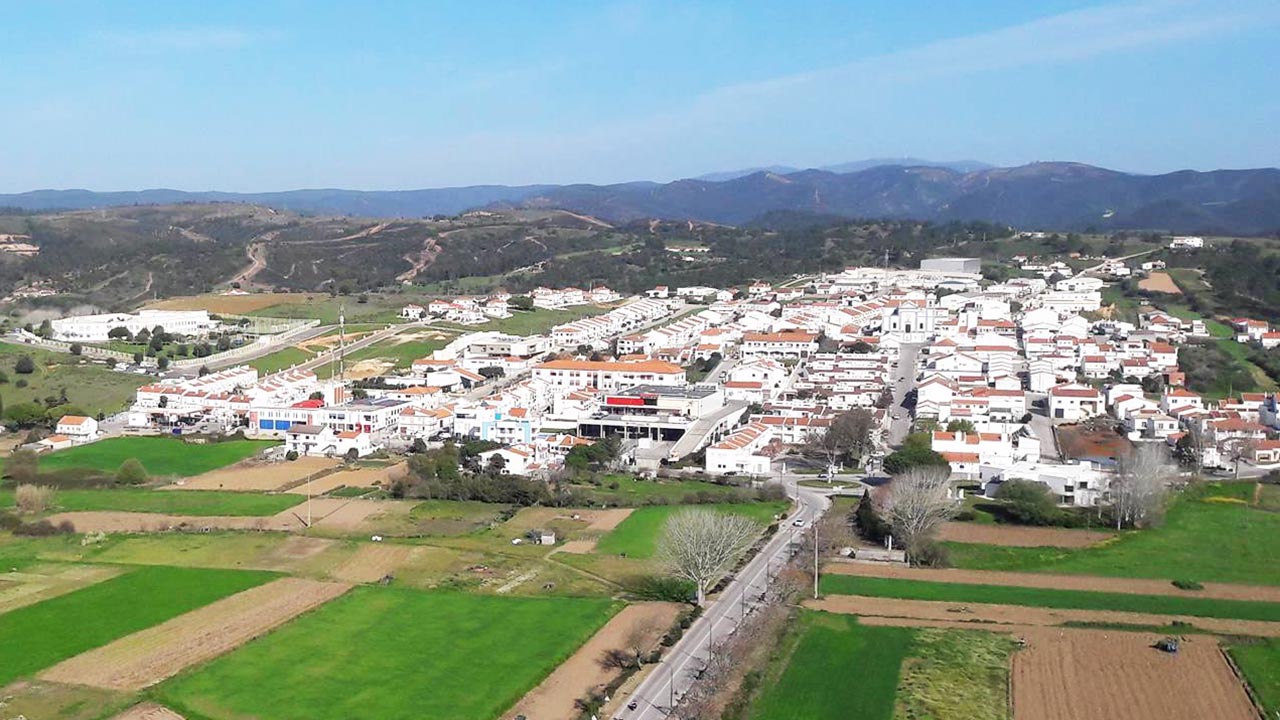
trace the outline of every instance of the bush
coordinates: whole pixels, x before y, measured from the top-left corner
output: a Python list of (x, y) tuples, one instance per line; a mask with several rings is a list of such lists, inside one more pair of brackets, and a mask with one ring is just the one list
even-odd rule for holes
[(69, 521), (62, 521), (56, 525), (45, 519), (34, 522), (21, 524), (12, 531), (16, 535), (39, 537), (44, 537), (62, 534), (73, 534), (75, 530), (74, 525)]
[(72, 343), (69, 347), (69, 352), (73, 355), (78, 356), (82, 355), (83, 351), (83, 346), (79, 343)]
[(299, 457), (299, 453), (295, 450), (288, 450), (285, 455), (285, 459), (288, 461), (296, 461)]
[(116, 476), (117, 482), (128, 485), (136, 485), (145, 483), (148, 479), (148, 474), (141, 462), (135, 458), (129, 458), (123, 462), (117, 471)]
[(1044, 526), (1059, 524), (1063, 513), (1057, 506), (1055, 499), (1047, 485), (1036, 481), (1016, 479), (1002, 483), (997, 493), (997, 498), (1006, 502), (1004, 515), (1017, 524)]
[(696, 599), (696, 591), (693, 583), (686, 580), (662, 576), (651, 575), (642, 577), (632, 590), (640, 599), (667, 602), (690, 603)]
[(1196, 591), (1201, 590), (1205, 587), (1200, 583), (1196, 581), (1183, 579), (1176, 579), (1171, 582), (1176, 587), (1183, 590)]
[(15, 505), (20, 513), (35, 514), (44, 512), (53, 506), (56, 495), (55, 491), (52, 487), (27, 484), (19, 484), (15, 491)]
[(15, 363), (15, 372), (19, 374), (32, 374), (35, 370), (35, 364), (32, 358), (28, 355), (21, 355)]
[(917, 543), (914, 548), (909, 549), (908, 553), (911, 564), (915, 566), (937, 568), (950, 567), (949, 551), (945, 545), (935, 540), (924, 540)]

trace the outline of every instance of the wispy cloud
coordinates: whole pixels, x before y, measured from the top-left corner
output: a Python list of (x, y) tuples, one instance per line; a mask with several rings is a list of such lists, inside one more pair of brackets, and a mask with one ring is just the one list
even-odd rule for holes
[(199, 27), (177, 27), (142, 29), (131, 29), (103, 31), (97, 34), (98, 39), (106, 46), (116, 50), (139, 53), (187, 52), (237, 49), (264, 39), (267, 34), (234, 27), (203, 26)]

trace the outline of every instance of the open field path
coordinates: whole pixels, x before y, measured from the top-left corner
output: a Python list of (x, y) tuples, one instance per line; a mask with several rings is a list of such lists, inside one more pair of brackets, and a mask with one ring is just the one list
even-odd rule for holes
[(544, 718), (570, 718), (576, 716), (575, 701), (594, 689), (601, 689), (619, 675), (619, 670), (603, 668), (598, 661), (609, 650), (629, 650), (639, 646), (646, 653), (654, 648), (679, 614), (681, 606), (675, 603), (644, 602), (629, 605), (623, 609), (540, 684), (528, 693), (502, 717), (506, 720), (522, 715), (537, 720)]
[(1062, 575), (975, 570), (910, 568), (898, 565), (849, 562), (832, 562), (824, 567), (824, 573), (949, 583), (960, 583), (1103, 592), (1273, 602), (1280, 602), (1280, 587), (1239, 585), (1220, 583), (1205, 583), (1202, 590), (1193, 591), (1181, 590), (1168, 581), (1154, 579), (1120, 578), (1080, 575)]
[(293, 578), (283, 578), (231, 596), (62, 662), (42, 672), (39, 677), (48, 681), (126, 691), (136, 691), (155, 684), (193, 666), (223, 654), (346, 592), (352, 585)]
[(918, 621), (953, 623), (958, 627), (985, 630), (997, 630), (1007, 625), (1056, 627), (1068, 623), (1103, 623), (1145, 626), (1168, 626), (1176, 620), (1214, 634), (1280, 637), (1280, 623), (1259, 621), (1111, 611), (1074, 610), (978, 603), (960, 603), (879, 598), (850, 595), (824, 597), (819, 600), (806, 600), (803, 604), (806, 608), (841, 614), (859, 615), (874, 625), (876, 618), (901, 620), (904, 625), (914, 624)]
[(986, 525), (962, 522), (949, 522), (942, 525), (937, 539), (944, 541), (1022, 547), (1051, 547), (1078, 548), (1091, 546), (1113, 537), (1114, 533), (1092, 530), (1002, 525)]

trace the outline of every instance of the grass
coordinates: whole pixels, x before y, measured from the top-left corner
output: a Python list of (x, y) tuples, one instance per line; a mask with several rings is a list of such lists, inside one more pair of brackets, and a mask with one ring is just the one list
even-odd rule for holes
[[(123, 408), (133, 400), (137, 388), (152, 380), (146, 376), (113, 371), (82, 358), (9, 343), (0, 343), (0, 367), (9, 377), (9, 382), (0, 386), (0, 392), (7, 407), (26, 402), (42, 402), (49, 397), (60, 398), (65, 391), (68, 403), (91, 415), (101, 412), (111, 413)], [(36, 364), (35, 372), (25, 375), (17, 374), (13, 367), (21, 355), (29, 355)], [(26, 380), (27, 387), (17, 387), (18, 380)]]
[[(270, 516), (297, 505), (303, 500), (299, 496), (282, 494), (276, 495), (214, 491), (161, 491), (139, 488), (118, 488), (110, 489), (58, 490), (53, 509), (60, 511), (120, 511), (202, 516)], [(0, 508), (14, 505), (13, 490), (0, 491)]]
[(1280, 585), (1280, 564), (1274, 561), (1280, 553), (1280, 514), (1249, 507), (1254, 486), (1253, 482), (1196, 484), (1174, 500), (1161, 526), (1151, 529), (1124, 533), (1093, 547), (1075, 549), (1053, 548), (1021, 548), (949, 543), (952, 564), (961, 568), (1184, 580), (1249, 584)]
[(352, 363), (370, 359), (383, 359), (395, 361), (395, 368), (409, 368), (415, 360), (426, 357), (436, 350), (444, 347), (448, 341), (444, 340), (413, 340), (402, 342), (394, 338), (361, 349), (347, 356), (347, 362)]
[(790, 720), (795, 717), (816, 720), (843, 720), (847, 718), (862, 720), (889, 720), (894, 717), (895, 702), (902, 664), (912, 643), (913, 631), (907, 628), (861, 626), (854, 617), (806, 612), (799, 616), (801, 639), (783, 673), (762, 695), (749, 715), (754, 720)]
[(411, 300), (399, 296), (367, 295), (368, 302), (360, 303), (356, 297), (332, 297), (316, 295), (274, 305), (251, 311), (246, 315), (255, 316), (292, 319), (318, 319), (324, 325), (337, 324), (340, 314), (344, 312), (346, 323), (387, 323), (399, 321), (399, 309)]
[(137, 458), (151, 475), (186, 477), (196, 475), (226, 466), (253, 456), (277, 443), (263, 441), (235, 440), (203, 444), (189, 444), (177, 439), (157, 437), (123, 437), (107, 439), (61, 451), (42, 457), (39, 462), (40, 471), (48, 471), (84, 468), (111, 473), (115, 472), (126, 459)]
[(487, 720), (501, 714), (588, 639), (620, 606), (603, 599), (511, 598), (363, 586), (272, 633), (158, 688), (162, 702), (189, 717), (222, 718), (267, 717), (317, 720), (356, 718), (447, 718), (453, 720)]
[(821, 589), (825, 594), (848, 595), (957, 603), (981, 603), (1078, 610), (1097, 610), (1251, 620), (1274, 622), (1280, 621), (1280, 603), (1177, 596), (1148, 595), (957, 583), (948, 583), (841, 575), (825, 575), (821, 581)]
[[(661, 503), (680, 503), (690, 494), (703, 493), (729, 496), (750, 491), (735, 486), (695, 480), (645, 480), (624, 473), (602, 476), (600, 485), (575, 486), (574, 491), (581, 490), (590, 495), (593, 502), (625, 506)], [(615, 489), (611, 487), (614, 482), (619, 486)]]
[(256, 369), (263, 375), (275, 373), (314, 358), (313, 354), (299, 348), (291, 346), (249, 361), (248, 365)]
[(786, 510), (788, 504), (780, 502), (764, 502), (758, 503), (720, 504), (695, 506), (681, 505), (654, 506), (637, 509), (613, 530), (598, 541), (597, 552), (609, 554), (624, 554), (632, 558), (648, 558), (654, 555), (663, 526), (673, 513), (693, 507), (701, 507), (723, 512), (744, 515), (764, 525), (770, 523), (775, 515)]
[[(487, 331), (495, 331), (517, 335), (546, 334), (554, 326), (583, 318), (607, 313), (612, 307), (592, 305), (583, 305), (566, 309), (552, 310), (539, 308), (529, 311), (513, 311), (513, 317), (491, 321), (485, 324), (468, 328), (457, 326), (468, 331), (482, 330)], [(448, 323), (440, 322), (435, 324), (448, 326)]]
[(1280, 640), (1274, 638), (1232, 646), (1227, 650), (1249, 684), (1268, 717), (1280, 716)]
[(1006, 720), (1009, 716), (1008, 703), (1010, 658), (1017, 644), (1006, 634), (967, 630), (948, 630), (927, 628), (916, 631), (903, 669), (898, 691), (898, 705), (908, 718), (963, 718), (967, 720)]
[(184, 568), (153, 567), (138, 569), (77, 591), (0, 615), (0, 686), (44, 669), (65, 659), (185, 613), (219, 599), (266, 582), (275, 576), (269, 573), (226, 570), (199, 570)]

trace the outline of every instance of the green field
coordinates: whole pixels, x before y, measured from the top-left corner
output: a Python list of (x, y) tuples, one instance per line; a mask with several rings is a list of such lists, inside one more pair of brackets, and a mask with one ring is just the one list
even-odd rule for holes
[(1245, 677), (1269, 717), (1280, 717), (1280, 640), (1272, 638), (1249, 643), (1234, 645), (1229, 648), (1229, 653)]
[[(58, 490), (54, 503), (53, 511), (121, 511), (203, 516), (270, 516), (297, 505), (303, 500), (299, 496), (284, 494), (271, 495), (236, 492), (211, 491), (155, 490), (139, 488), (114, 488), (116, 489)], [(0, 508), (13, 506), (14, 501), (13, 490), (0, 490)]]
[(800, 639), (785, 669), (775, 683), (769, 684), (750, 714), (751, 720), (791, 720), (798, 717), (813, 720), (889, 720), (893, 717), (901, 667), (912, 641), (913, 630), (906, 628), (861, 626), (855, 617), (806, 612), (798, 617)]
[(363, 586), (272, 633), (159, 687), (158, 694), (165, 704), (187, 716), (215, 720), (253, 717), (319, 720), (347, 718), (485, 720), (497, 717), (571, 654), (620, 608), (610, 600), (555, 598), (510, 598)]
[(185, 568), (151, 567), (138, 569), (80, 590), (0, 615), (0, 686), (44, 669), (61, 661), (246, 589), (262, 584), (275, 577), (272, 573), (231, 570), (200, 570)]
[(763, 502), (759, 503), (719, 504), (695, 506), (672, 505), (643, 507), (635, 510), (611, 532), (600, 539), (597, 548), (598, 553), (613, 554), (626, 554), (629, 558), (651, 558), (656, 551), (657, 541), (668, 518), (675, 512), (692, 507), (702, 507), (747, 516), (760, 523), (762, 527), (770, 523), (775, 515), (785, 511), (789, 505), (781, 502)]
[(292, 302), (284, 302), (247, 313), (252, 316), (295, 319), (319, 319), (323, 325), (337, 324), (340, 312), (345, 314), (346, 323), (389, 323), (398, 321), (399, 309), (411, 300), (393, 295), (375, 295), (367, 295), (368, 303), (359, 303), (358, 298), (317, 296)]
[[(8, 376), (8, 382), (0, 385), (0, 393), (7, 408), (19, 403), (41, 402), (48, 397), (60, 398), (65, 391), (68, 403), (83, 412), (92, 415), (102, 412), (114, 412), (128, 405), (133, 399), (137, 388), (152, 380), (146, 376), (112, 371), (101, 365), (94, 364), (84, 358), (0, 342), (0, 367)], [(30, 355), (35, 362), (35, 372), (25, 375), (16, 374), (14, 366), (21, 355)], [(19, 379), (27, 383), (26, 387), (17, 387)]]
[(1247, 506), (1255, 484), (1245, 483), (1208, 483), (1190, 488), (1174, 501), (1161, 526), (1152, 529), (1128, 532), (1094, 547), (1075, 549), (1051, 548), (1023, 548), (949, 543), (952, 565), (962, 568), (1167, 579), (1181, 579), (1249, 584), (1280, 585), (1280, 564), (1274, 561), (1280, 554), (1280, 514)]
[(957, 603), (982, 603), (1079, 610), (1098, 610), (1252, 620), (1275, 622), (1280, 621), (1280, 603), (1232, 600), (1187, 596), (1148, 595), (957, 583), (948, 583), (843, 575), (823, 575), (820, 586), (823, 594), (848, 595)]
[(223, 467), (253, 456), (277, 443), (266, 441), (234, 440), (203, 444), (189, 444), (177, 439), (160, 437), (123, 437), (107, 439), (57, 452), (42, 457), (39, 462), (40, 471), (51, 471), (75, 468), (87, 468), (104, 472), (115, 472), (126, 459), (137, 458), (151, 476), (168, 476), (189, 477)]
[[(588, 494), (593, 501), (623, 506), (633, 506), (657, 503), (681, 503), (689, 494), (708, 493), (727, 496), (750, 492), (750, 490), (733, 486), (695, 480), (675, 480), (671, 479), (647, 480), (624, 474), (615, 474), (602, 477), (599, 485), (577, 485), (572, 489)], [(619, 486), (615, 489), (611, 487), (614, 482)]]
[[(603, 314), (613, 308), (593, 305), (583, 305), (567, 309), (553, 310), (539, 308), (529, 311), (513, 311), (513, 317), (493, 321), (469, 328), (457, 326), (468, 331), (480, 330), (500, 332), (517, 335), (545, 334), (554, 326), (587, 317)], [(436, 324), (449, 326), (448, 323), (441, 322)]]
[(426, 357), (436, 350), (444, 347), (448, 341), (442, 340), (412, 340), (400, 342), (395, 337), (356, 351), (347, 355), (347, 362), (352, 363), (370, 359), (383, 359), (394, 361), (396, 368), (409, 368), (415, 360)]
[(315, 355), (296, 347), (287, 347), (277, 351), (250, 361), (246, 364), (256, 369), (262, 375), (275, 373), (311, 359)]

